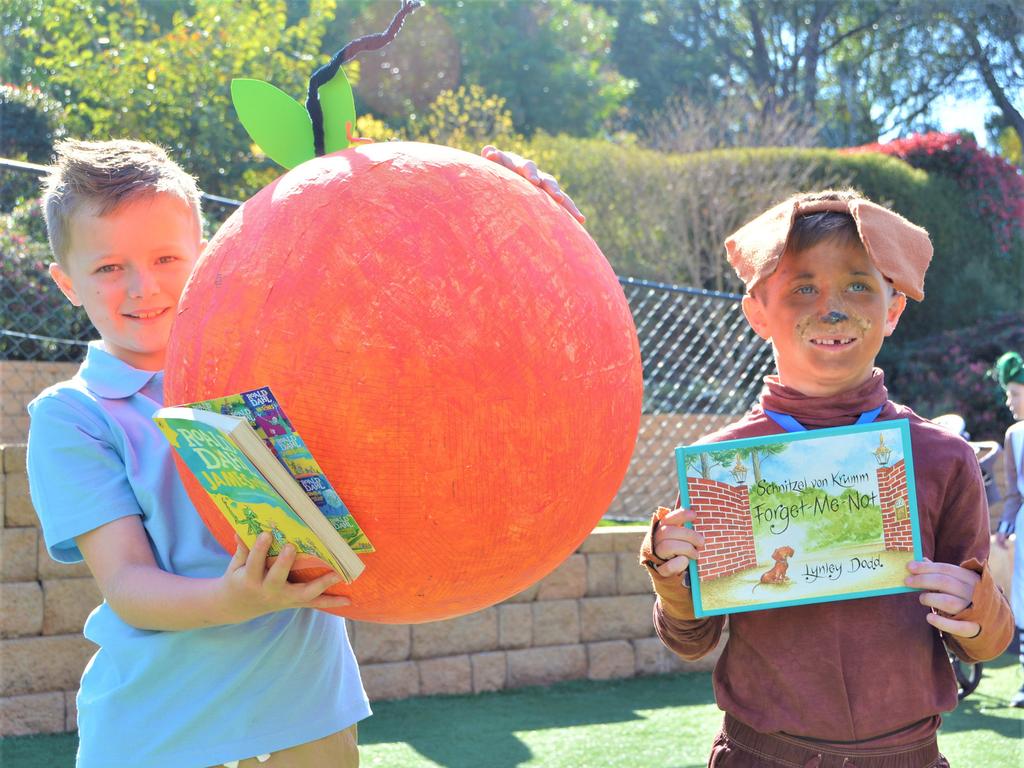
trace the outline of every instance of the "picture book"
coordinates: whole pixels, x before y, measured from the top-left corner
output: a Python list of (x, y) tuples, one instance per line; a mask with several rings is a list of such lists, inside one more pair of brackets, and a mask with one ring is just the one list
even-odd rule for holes
[(697, 512), (694, 528), (705, 536), (705, 548), (698, 559), (690, 563), (689, 577), (697, 617), (915, 591), (903, 585), (908, 561), (922, 559), (909, 425), (906, 419), (822, 429), (675, 448), (682, 506)]
[(299, 556), (315, 557), (340, 574), (347, 583), (353, 581), (364, 568), (363, 564), (259, 435), (253, 430), (246, 418), (186, 407), (166, 407), (158, 411), (152, 416), (179, 456), (244, 543), (251, 548), (259, 534), (266, 531), (273, 535), (270, 556), (278, 555), (285, 543), (292, 543)]
[(307, 494), (353, 551), (362, 554), (373, 552), (374, 548), (348, 509), (291, 423), (269, 386), (224, 397), (188, 404), (184, 406), (245, 418)]

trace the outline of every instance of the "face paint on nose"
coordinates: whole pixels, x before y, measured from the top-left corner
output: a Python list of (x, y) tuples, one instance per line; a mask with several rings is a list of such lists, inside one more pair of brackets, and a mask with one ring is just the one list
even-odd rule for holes
[(809, 314), (800, 319), (796, 325), (796, 331), (801, 339), (809, 341), (814, 338), (823, 336), (828, 337), (834, 337), (837, 333), (844, 334), (848, 333), (851, 338), (861, 338), (867, 335), (873, 325), (871, 320), (855, 313), (849, 313), (838, 310), (831, 310), (823, 315)]

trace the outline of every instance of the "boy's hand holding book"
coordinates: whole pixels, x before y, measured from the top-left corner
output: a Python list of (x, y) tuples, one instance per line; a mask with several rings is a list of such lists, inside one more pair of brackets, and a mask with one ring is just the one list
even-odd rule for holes
[(659, 507), (652, 520), (652, 524), (641, 546), (641, 561), (649, 569), (654, 589), (664, 612), (675, 619), (692, 620), (694, 616), (692, 596), (688, 587), (682, 583), (691, 559), (695, 560), (704, 546), (704, 537), (692, 528), (685, 526), (688, 522), (692, 523), (696, 516), (692, 511), (680, 508), (670, 510), (666, 507)]
[(268, 567), (267, 562), (272, 536), (264, 532), (258, 536), (251, 550), (237, 537), (236, 542), (237, 548), (220, 582), (224, 602), (235, 621), (241, 622), (276, 611), (295, 608), (338, 609), (351, 603), (347, 597), (323, 594), (325, 590), (343, 580), (337, 572), (330, 572), (308, 583), (290, 583), (287, 578), (296, 557), (296, 549), (290, 544), (286, 544), (274, 562)]
[(704, 546), (704, 537), (691, 527), (686, 527), (686, 523), (693, 523), (696, 519), (696, 513), (691, 510), (680, 508), (662, 513), (665, 508), (659, 508), (659, 523), (654, 532), (651, 552), (657, 565), (655, 569), (662, 576), (681, 574), (687, 569), (691, 560), (696, 560)]
[(908, 563), (907, 568), (911, 574), (904, 580), (907, 586), (925, 590), (920, 596), (920, 603), (933, 609), (926, 617), (927, 622), (943, 633), (965, 638), (975, 638), (982, 630), (977, 622), (956, 620), (952, 618), (967, 609), (973, 602), (974, 591), (981, 578), (977, 572), (949, 563), (935, 562), (925, 559)]
[[(153, 416), (183, 462), (236, 535), (236, 546), (246, 549), (238, 567), (265, 548), (251, 579), (262, 578), (268, 556), (281, 558), (288, 543), (286, 576), (291, 568), (330, 567), (341, 577), (306, 597), (309, 601), (338, 581), (352, 582), (365, 567), (355, 552), (373, 552), (373, 548), (299, 436), (269, 388), (265, 387), (184, 407), (164, 407)], [(280, 559), (270, 567), (271, 587), (276, 581)], [(266, 548), (257, 546), (258, 537), (267, 537)]]

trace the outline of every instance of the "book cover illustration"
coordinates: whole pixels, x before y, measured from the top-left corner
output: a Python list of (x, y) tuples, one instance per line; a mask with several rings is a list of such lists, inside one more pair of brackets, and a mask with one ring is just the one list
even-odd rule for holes
[(374, 548), (339, 495), (334, 489), (297, 431), (292, 426), (284, 411), (268, 386), (237, 394), (190, 404), (186, 406), (247, 419), (250, 424), (329, 521), (355, 553), (360, 554), (375, 552)]
[(304, 555), (315, 557), (343, 575), (348, 572), (338, 559), (322, 544), (312, 530), (271, 485), (238, 446), (215, 426), (199, 421), (157, 416), (155, 421), (175, 450), (249, 549), (261, 533), (267, 531), (274, 537), (268, 554), (273, 557), (279, 555), (285, 543), (292, 543), (300, 557)]
[(676, 448), (682, 504), (698, 513), (693, 527), (705, 536), (705, 549), (700, 558), (690, 564), (690, 581), (697, 617), (912, 591), (903, 585), (907, 562), (922, 558), (908, 420), (904, 419)]

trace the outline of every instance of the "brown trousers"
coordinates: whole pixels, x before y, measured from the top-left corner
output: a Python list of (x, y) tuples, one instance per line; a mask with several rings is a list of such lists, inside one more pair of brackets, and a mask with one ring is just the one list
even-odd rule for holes
[(903, 747), (879, 749), (856, 749), (854, 745), (809, 741), (783, 735), (760, 733), (727, 714), (721, 731), (716, 738), (708, 764), (709, 768), (949, 768), (949, 762), (939, 753), (935, 737)]
[(273, 753), (267, 761), (260, 763), (256, 757), (240, 760), (238, 768), (358, 768), (359, 762), (357, 726), (353, 725), (348, 728), (330, 735), (324, 738)]

